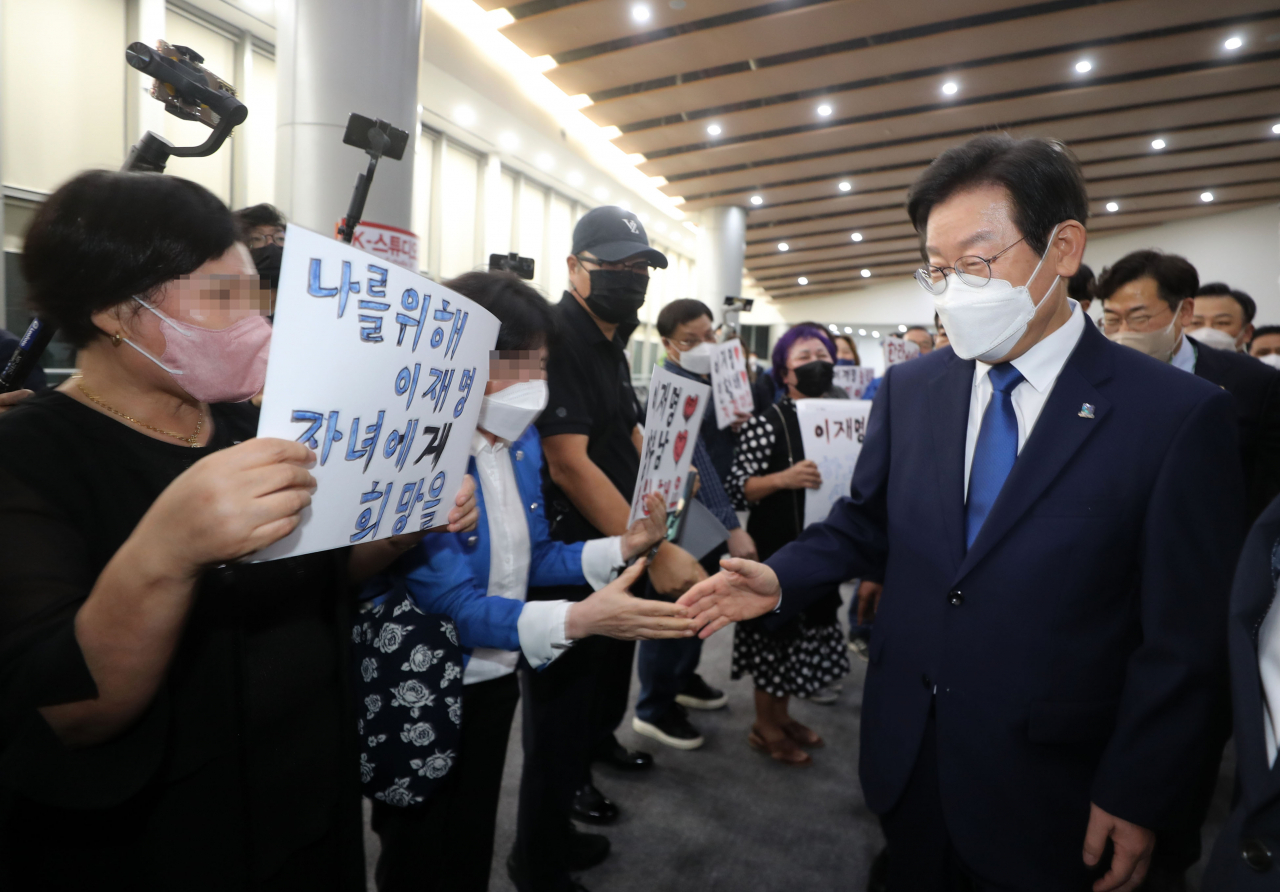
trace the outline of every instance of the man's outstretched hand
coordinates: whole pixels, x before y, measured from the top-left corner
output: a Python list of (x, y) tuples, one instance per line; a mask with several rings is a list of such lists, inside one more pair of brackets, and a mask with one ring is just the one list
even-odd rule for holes
[(779, 582), (774, 572), (765, 564), (737, 558), (725, 558), (720, 561), (721, 572), (693, 586), (676, 603), (687, 609), (687, 615), (693, 619), (695, 628), (700, 627), (699, 637), (705, 639), (730, 623), (757, 617), (776, 609), (781, 593)]

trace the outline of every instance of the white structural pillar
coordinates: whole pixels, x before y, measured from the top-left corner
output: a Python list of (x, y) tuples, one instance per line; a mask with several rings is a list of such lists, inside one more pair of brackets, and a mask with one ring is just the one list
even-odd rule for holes
[(733, 206), (719, 206), (704, 210), (701, 215), (697, 252), (697, 291), (699, 299), (711, 307), (718, 317), (722, 315), (725, 296), (739, 296), (741, 292), (745, 245), (746, 214), (744, 208)]
[(277, 6), (277, 137), (275, 191), (276, 203), (291, 221), (324, 234), (333, 234), (336, 223), (345, 215), (357, 175), (366, 169), (368, 157), (362, 150), (343, 144), (342, 138), (350, 112), (383, 120), (411, 135), (402, 160), (380, 160), (362, 219), (407, 229), (411, 226), (413, 189), (422, 0), (283, 0)]

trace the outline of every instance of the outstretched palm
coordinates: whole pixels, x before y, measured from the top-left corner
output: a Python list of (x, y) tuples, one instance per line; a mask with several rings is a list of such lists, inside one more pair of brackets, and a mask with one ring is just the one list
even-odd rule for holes
[(730, 623), (757, 617), (776, 609), (782, 591), (775, 573), (766, 564), (742, 559), (726, 558), (721, 561), (722, 571), (691, 588), (676, 602), (680, 606), (685, 607), (697, 627), (702, 627), (699, 636), (704, 639)]

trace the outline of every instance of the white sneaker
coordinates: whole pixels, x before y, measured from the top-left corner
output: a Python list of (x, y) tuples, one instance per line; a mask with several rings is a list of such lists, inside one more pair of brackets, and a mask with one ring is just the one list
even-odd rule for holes
[(669, 747), (684, 750), (692, 750), (702, 747), (705, 741), (699, 732), (676, 710), (671, 710), (657, 723), (651, 723), (633, 716), (632, 724), (633, 730), (637, 733), (655, 740)]

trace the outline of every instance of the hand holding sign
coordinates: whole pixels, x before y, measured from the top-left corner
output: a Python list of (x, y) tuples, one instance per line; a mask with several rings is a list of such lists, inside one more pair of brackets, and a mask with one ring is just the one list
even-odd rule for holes
[(290, 225), (285, 246), (259, 434), (296, 440), (317, 452), (317, 492), (297, 531), (256, 557), (266, 559), (309, 553), (444, 525), (464, 476), (499, 321), (468, 299), (433, 282), (345, 244)]

